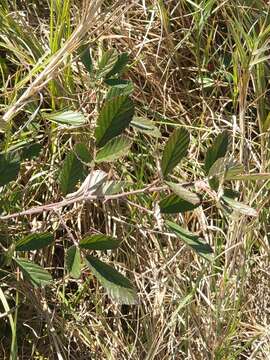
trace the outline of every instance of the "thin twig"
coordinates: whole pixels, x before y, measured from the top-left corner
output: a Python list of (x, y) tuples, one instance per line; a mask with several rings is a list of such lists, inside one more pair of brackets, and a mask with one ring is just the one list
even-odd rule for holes
[(89, 201), (96, 201), (100, 200), (105, 201), (114, 200), (124, 198), (132, 195), (136, 195), (148, 192), (160, 192), (168, 188), (165, 186), (155, 187), (154, 185), (158, 182), (156, 181), (144, 188), (136, 190), (121, 193), (113, 195), (103, 196), (105, 195), (95, 195), (86, 193), (82, 195), (68, 199), (66, 198), (62, 201), (40, 206), (34, 207), (24, 211), (11, 214), (0, 217), (0, 220), (5, 220), (22, 216), (27, 215), (32, 215), (44, 212), (55, 211), (66, 206), (68, 206), (78, 202)]

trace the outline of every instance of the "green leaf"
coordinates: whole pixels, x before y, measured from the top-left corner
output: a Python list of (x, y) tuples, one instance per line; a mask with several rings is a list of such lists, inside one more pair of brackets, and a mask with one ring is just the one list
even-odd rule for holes
[(80, 126), (85, 124), (86, 123), (86, 119), (84, 115), (80, 112), (70, 111), (60, 111), (62, 112), (58, 112), (47, 114), (48, 113), (43, 113), (43, 117), (53, 122), (61, 125), (74, 126)]
[(263, 122), (262, 120), (262, 131), (265, 132), (269, 129), (270, 125), (270, 111), (266, 117), (265, 118)]
[(47, 232), (43, 233), (38, 233), (30, 234), (27, 236), (17, 241), (15, 250), (18, 251), (24, 251), (37, 250), (45, 247), (49, 245), (53, 242), (53, 235), (50, 233)]
[(115, 75), (115, 74), (119, 74), (123, 72), (124, 69), (128, 63), (129, 59), (128, 53), (123, 53), (119, 55), (116, 62), (115, 63), (112, 69), (107, 73), (106, 78), (108, 78)]
[(130, 140), (126, 137), (122, 135), (112, 139), (103, 147), (97, 152), (95, 161), (96, 163), (105, 162), (110, 162), (120, 158), (127, 155), (132, 144), (132, 141)]
[(217, 159), (211, 167), (208, 173), (208, 178), (212, 178), (216, 177), (217, 179), (230, 180), (234, 178), (236, 176), (240, 174), (244, 171), (244, 169), (243, 165), (233, 160), (229, 160), (224, 157), (220, 157), (222, 158)]
[(227, 197), (235, 199), (239, 197), (240, 196), (240, 192), (229, 188), (224, 188), (223, 190), (223, 194), (226, 198)]
[(104, 81), (107, 85), (115, 87), (116, 86), (122, 86), (124, 87), (131, 83), (131, 81), (117, 78), (118, 79), (112, 78), (113, 79), (106, 78)]
[(147, 135), (159, 138), (161, 135), (160, 131), (155, 125), (154, 121), (140, 117), (134, 117), (132, 121), (131, 120), (131, 125), (134, 129)]
[(108, 141), (117, 136), (121, 134), (123, 131), (129, 124), (132, 119), (134, 112), (134, 105), (132, 101), (128, 97), (124, 96), (120, 96), (108, 101), (106, 101), (99, 115), (97, 122), (97, 126), (95, 132), (95, 136), (98, 146), (101, 147), (105, 145)]
[(213, 261), (213, 251), (210, 245), (203, 240), (203, 239), (196, 235), (181, 227), (177, 224), (173, 222), (169, 221), (166, 221), (166, 224), (171, 231), (197, 253), (202, 257), (209, 261)]
[(243, 215), (249, 216), (256, 217), (258, 216), (258, 212), (254, 209), (247, 205), (231, 198), (224, 196), (222, 196), (220, 200), (221, 200), (221, 205), (225, 205), (225, 209), (228, 210), (228, 206), (232, 210)]
[(106, 77), (112, 70), (115, 65), (117, 61), (117, 56), (118, 58), (117, 52), (113, 49), (109, 50), (104, 52), (98, 65), (97, 73), (96, 74), (96, 78), (99, 79)]
[(169, 138), (166, 144), (164, 149), (161, 163), (161, 167), (164, 178), (177, 166), (180, 161), (187, 153), (190, 140), (189, 132), (184, 128), (180, 128), (182, 129), (176, 128), (172, 134)]
[(25, 278), (35, 287), (39, 287), (47, 285), (52, 279), (52, 278), (48, 271), (36, 264), (24, 259), (14, 259), (14, 260), (17, 264), (22, 272)]
[(220, 157), (222, 158), (217, 159), (211, 167), (208, 173), (209, 184), (211, 188), (217, 191), (220, 185), (222, 185), (226, 181), (232, 180), (235, 176), (243, 172), (243, 166), (235, 161), (233, 160), (229, 160), (224, 157)]
[(60, 188), (63, 194), (65, 195), (73, 191), (78, 181), (83, 177), (84, 173), (83, 165), (76, 155), (72, 150), (66, 157), (63, 163), (63, 165), (59, 176)]
[(211, 167), (208, 173), (209, 184), (211, 188), (217, 192), (221, 182), (222, 183), (223, 183), (225, 179), (226, 159), (223, 157), (218, 159), (217, 159)]
[(67, 250), (66, 257), (66, 265), (69, 273), (73, 278), (77, 279), (80, 277), (81, 269), (81, 262), (80, 251), (77, 246), (73, 245)]
[(241, 164), (233, 160), (229, 161), (228, 164), (226, 164), (225, 179), (226, 180), (231, 180), (233, 179), (244, 171), (244, 166)]
[(201, 200), (198, 194), (195, 193), (190, 191), (185, 188), (180, 184), (178, 184), (170, 182), (167, 181), (166, 183), (173, 192), (182, 199), (194, 205), (199, 205), (201, 201)]
[(224, 131), (218, 135), (215, 140), (211, 147), (208, 149), (206, 154), (204, 167), (206, 172), (206, 174), (208, 174), (210, 169), (212, 166), (217, 160), (217, 159), (221, 158), (225, 156), (227, 151), (229, 139), (228, 131)]
[(134, 90), (134, 86), (132, 82), (129, 81), (124, 84), (120, 84), (118, 85), (112, 86), (108, 93), (106, 97), (106, 101), (107, 101), (119, 96), (126, 96), (130, 95), (133, 91)]
[(112, 237), (101, 234), (97, 234), (89, 236), (88, 236), (82, 239), (79, 244), (80, 248), (94, 250), (103, 250), (114, 249), (118, 247), (120, 243), (120, 241), (119, 240)]
[(132, 285), (129, 280), (116, 270), (112, 267), (102, 262), (96, 258), (92, 256), (88, 255), (86, 258), (86, 263), (103, 287), (104, 287), (111, 298), (115, 301), (121, 304), (126, 304), (131, 305), (137, 303), (137, 298), (136, 293)]
[(182, 213), (188, 211), (190, 211), (194, 209), (200, 205), (199, 203), (193, 204), (173, 194), (166, 197), (162, 200), (160, 201), (159, 205), (161, 213), (168, 213), (166, 214), (175, 213)]
[(88, 46), (84, 46), (79, 49), (80, 57), (81, 60), (89, 74), (91, 74), (93, 69), (93, 63), (91, 58), (89, 46), (87, 45)]
[(81, 143), (77, 143), (74, 148), (75, 153), (81, 162), (88, 164), (89, 163), (93, 160), (88, 148), (87, 147), (85, 144)]
[(42, 149), (42, 145), (38, 143), (34, 143), (22, 147), (22, 156), (21, 154), (22, 159), (30, 159), (28, 160), (38, 157)]
[(20, 160), (17, 154), (15, 153), (10, 153), (12, 152), (4, 154), (0, 154), (0, 186), (3, 186), (16, 179), (19, 173), (20, 167)]

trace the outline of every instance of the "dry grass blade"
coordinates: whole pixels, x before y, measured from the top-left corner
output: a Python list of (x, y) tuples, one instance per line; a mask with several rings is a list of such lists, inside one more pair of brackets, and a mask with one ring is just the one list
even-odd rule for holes
[[(88, 32), (95, 27), (98, 21), (98, 11), (105, 0), (84, 0), (82, 7), (82, 15), (79, 23), (70, 37), (57, 53), (53, 55), (43, 71), (31, 83), (27, 89), (15, 103), (10, 106), (10, 107), (3, 116), (3, 120), (6, 122), (10, 121), (17, 113), (19, 111), (24, 107), (28, 100), (42, 90), (45, 85), (56, 76), (60, 66), (68, 56), (78, 49), (83, 39)], [(115, 9), (110, 16), (111, 17), (115, 16), (119, 10), (117, 2), (114, 7)], [(101, 22), (106, 25), (107, 18)], [(93, 33), (98, 29), (95, 29), (91, 31)]]

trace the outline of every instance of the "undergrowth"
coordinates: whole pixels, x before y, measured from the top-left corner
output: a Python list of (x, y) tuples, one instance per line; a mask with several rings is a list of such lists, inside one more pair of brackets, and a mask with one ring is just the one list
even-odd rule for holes
[(97, 0), (80, 2), (73, 0), (22, 1), (2, 0), (0, 7), (0, 112), (1, 145), (0, 162), (0, 263), (1, 277), (0, 300), (0, 359), (113, 359), (117, 360), (206, 359), (220, 360), (254, 359), (261, 360), (270, 358), (269, 285), (269, 109), (269, 5), (264, 0), (196, 1), (133, 0), (129, 2)]

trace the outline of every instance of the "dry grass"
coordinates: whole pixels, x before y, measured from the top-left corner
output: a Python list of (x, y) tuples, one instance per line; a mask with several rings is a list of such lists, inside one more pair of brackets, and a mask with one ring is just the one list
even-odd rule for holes
[[(19, 285), (5, 277), (2, 287), (7, 299), (11, 298), (15, 288), (19, 290), (20, 302), (17, 329), (19, 359), (55, 359), (174, 360), (187, 359), (240, 360), (245, 359), (262, 360), (270, 358), (270, 324), (269, 303), (270, 299), (269, 234), (269, 186), (267, 182), (244, 184), (237, 185), (243, 201), (260, 210), (259, 217), (253, 220), (241, 215), (225, 216), (210, 204), (206, 203), (194, 212), (174, 217), (190, 229), (200, 233), (214, 248), (219, 260), (211, 266), (190, 250), (171, 234), (161, 231), (153, 213), (159, 198), (146, 195), (130, 197), (129, 202), (120, 200), (97, 204), (74, 205), (61, 215), (75, 237), (79, 238), (95, 228), (124, 240), (119, 250), (103, 255), (103, 259), (111, 262), (132, 280), (139, 292), (139, 305), (118, 305), (111, 301), (88, 271), (77, 281), (68, 278), (63, 271), (65, 247), (69, 242), (58, 218), (53, 214), (22, 219), (1, 224), (2, 233), (16, 233), (35, 228), (54, 228), (56, 235), (56, 247), (33, 257), (51, 269), (55, 279), (53, 287), (35, 291), (24, 283)], [(71, 52), (90, 39), (96, 55), (101, 47), (130, 53), (131, 64), (126, 77), (133, 80), (135, 87), (134, 97), (137, 114), (154, 120), (163, 133), (161, 141), (137, 134), (136, 153), (129, 155), (125, 161), (106, 167), (115, 179), (125, 178), (136, 183), (139, 188), (155, 180), (157, 165), (164, 143), (173, 127), (183, 126), (191, 130), (192, 144), (188, 159), (175, 177), (184, 181), (196, 181), (203, 176), (201, 168), (206, 147), (221, 130), (228, 129), (232, 136), (232, 153), (244, 163), (247, 171), (269, 172), (268, 132), (262, 129), (260, 107), (269, 110), (268, 89), (258, 75), (258, 67), (263, 63), (266, 79), (269, 72), (268, 57), (253, 68), (249, 66), (253, 56), (249, 49), (253, 34), (248, 32), (249, 24), (256, 21), (260, 30), (264, 19), (269, 26), (268, 5), (262, 1), (204, 1), (200, 2), (152, 0), (148, 1), (132, 0), (130, 9), (125, 9), (126, 4), (117, 3), (111, 9), (106, 1), (95, 18), (96, 8), (104, 1), (90, 2), (91, 11), (85, 11), (76, 28), (72, 18), (70, 27), (75, 29), (67, 42), (46, 60), (45, 66), (35, 67), (36, 58), (25, 58), (2, 86), (5, 92), (1, 101), (5, 120), (10, 120), (19, 110), (25, 120), (29, 110), (27, 101), (39, 92), (43, 98), (42, 108), (50, 107), (53, 92), (54, 104), (74, 105), (89, 115), (90, 121), (96, 104), (86, 102), (92, 90), (87, 82), (80, 83), (75, 54), (71, 65), (63, 60), (70, 58)], [(72, 140), (68, 143), (66, 139), (67, 133), (58, 132), (48, 142), (55, 141), (57, 148), (52, 157), (48, 149), (43, 152), (41, 164), (29, 163), (18, 182), (20, 189), (26, 188), (23, 204), (25, 209), (40, 202), (52, 202), (60, 199), (54, 176), (54, 171), (73, 139), (85, 139), (86, 134), (68, 133)], [(33, 21), (39, 21), (40, 25), (35, 37), (44, 36), (39, 50), (45, 54), (46, 35), (51, 31), (48, 17), (37, 17), (23, 1), (21, 10)], [(7, 359), (10, 339), (8, 322), (2, 321), (0, 359)], [(44, 171), (39, 183), (30, 184), (27, 192), (27, 178)], [(16, 36), (9, 39), (17, 49), (27, 52)], [(63, 73), (63, 65), (72, 69), (74, 76), (72, 81)], [(18, 132), (23, 122), (16, 115), (14, 120)], [(8, 55), (12, 67), (15, 63), (15, 53), (11, 51)], [(235, 24), (243, 22), (243, 35)], [(0, 41), (8, 46), (8, 40), (3, 34)], [(21, 83), (23, 90), (22, 96), (16, 93)], [(10, 212), (21, 209), (20, 201)], [(49, 82), (53, 77), (55, 86), (54, 91)], [(5, 146), (12, 144), (12, 134)], [(18, 20), (15, 11), (10, 18)], [(31, 71), (34, 75), (24, 81)], [(235, 34), (231, 29), (235, 25)]]

